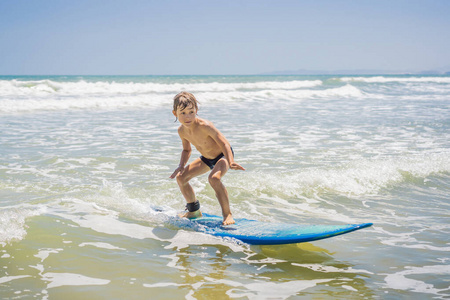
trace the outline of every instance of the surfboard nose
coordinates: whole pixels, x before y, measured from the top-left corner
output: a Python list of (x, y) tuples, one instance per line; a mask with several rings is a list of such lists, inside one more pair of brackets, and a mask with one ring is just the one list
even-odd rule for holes
[(374, 224), (372, 223), (363, 223), (358, 225), (358, 229), (360, 229), (372, 226)]

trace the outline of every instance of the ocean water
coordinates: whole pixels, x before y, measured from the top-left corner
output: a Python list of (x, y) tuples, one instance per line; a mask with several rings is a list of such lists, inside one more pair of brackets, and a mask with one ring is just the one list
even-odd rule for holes
[[(393, 76), (107, 76), (0, 77), (0, 299), (372, 299), (450, 299), (450, 76)], [(181, 150), (175, 119), (171, 113), (173, 96), (183, 90), (193, 92), (200, 102), (199, 116), (214, 122), (232, 144), (237, 160), (247, 171), (229, 171), (224, 179), (235, 218), (249, 218), (263, 221), (305, 224), (337, 224), (373, 222), (373, 227), (352, 233), (311, 243), (274, 246), (253, 246), (174, 227), (169, 220), (184, 208), (184, 201), (175, 181), (168, 178), (178, 164)], [(220, 214), (220, 207), (205, 175), (191, 181), (205, 212)], [(164, 213), (154, 211), (155, 206), (165, 208)], [(200, 155), (194, 150), (191, 161)]]

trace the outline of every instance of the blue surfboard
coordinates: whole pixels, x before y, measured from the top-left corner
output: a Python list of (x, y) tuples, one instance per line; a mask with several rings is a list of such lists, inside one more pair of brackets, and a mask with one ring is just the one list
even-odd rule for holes
[(341, 225), (306, 225), (279, 223), (272, 223), (246, 219), (235, 219), (235, 224), (226, 226), (222, 225), (223, 217), (203, 213), (203, 217), (195, 219), (177, 219), (183, 222), (173, 222), (179, 227), (209, 234), (220, 237), (224, 237), (236, 239), (248, 244), (255, 245), (269, 245), (286, 244), (308, 242), (333, 237), (368, 227), (372, 226), (372, 223), (353, 224)]

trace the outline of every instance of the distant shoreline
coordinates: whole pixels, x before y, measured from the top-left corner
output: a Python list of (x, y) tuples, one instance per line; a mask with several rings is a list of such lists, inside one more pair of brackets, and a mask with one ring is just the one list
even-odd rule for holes
[(257, 75), (311, 75), (309, 76), (316, 75), (360, 75), (364, 76), (383, 75), (407, 75), (411, 76), (424, 75), (450, 75), (450, 71), (438, 71), (434, 70), (422, 71), (393, 71), (371, 70), (344, 70), (326, 71), (320, 70), (322, 71), (304, 70), (289, 70), (287, 71), (277, 71), (262, 73)]
[(313, 71), (298, 72), (294, 71), (275, 71), (277, 72), (272, 72), (253, 74), (116, 74), (112, 75), (98, 74), (0, 74), (0, 78), (17, 77), (183, 77), (196, 76), (200, 77), (207, 76), (215, 77), (220, 76), (226, 77), (241, 76), (315, 76), (450, 76), (450, 72), (435, 72), (431, 71), (415, 72), (400, 72), (396, 73), (392, 72), (373, 72), (343, 71), (339, 72)]

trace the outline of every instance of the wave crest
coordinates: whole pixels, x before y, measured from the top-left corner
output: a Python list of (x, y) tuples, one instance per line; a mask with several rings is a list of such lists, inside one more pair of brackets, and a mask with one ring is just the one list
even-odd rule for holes
[(168, 93), (175, 94), (183, 90), (195, 92), (219, 92), (240, 91), (265, 89), (282, 90), (291, 90), (315, 87), (322, 85), (322, 80), (271, 81), (238, 83), (222, 83), (218, 82), (206, 83), (168, 83), (168, 84), (148, 82), (144, 83), (134, 82), (125, 83), (100, 81), (96, 82), (87, 82), (83, 80), (75, 82), (59, 82), (48, 80), (29, 81), (9, 80), (0, 80), (0, 96), (39, 96), (51, 94), (57, 94), (61, 96), (100, 95), (128, 95), (151, 94)]
[(48, 80), (34, 81), (0, 81), (0, 112), (9, 113), (50, 110), (87, 109), (149, 108), (170, 106), (173, 96), (182, 90), (186, 90), (194, 93), (201, 103), (261, 101), (271, 100), (294, 101), (311, 99), (362, 97), (364, 93), (356, 87), (349, 84), (339, 87), (323, 88), (321, 80), (286, 81), (282, 82), (275, 81), (271, 82), (237, 83), (191, 83), (187, 84), (177, 83), (166, 84), (154, 83), (132, 83), (88, 82), (84, 81), (72, 82), (57, 82)]
[[(434, 174), (450, 172), (450, 153), (441, 153), (419, 156), (412, 156), (401, 159), (392, 159), (362, 160), (343, 166), (331, 168), (318, 168), (308, 169), (293, 173), (292, 172), (247, 174), (238, 176), (244, 179), (244, 184), (247, 190), (253, 188), (252, 194), (281, 194), (280, 197), (311, 197), (318, 194), (325, 194), (330, 193), (347, 196), (377, 195), (383, 190), (402, 183), (415, 180), (419, 178), (423, 179)], [(236, 188), (240, 183), (232, 183)]]
[(408, 83), (450, 83), (450, 77), (392, 77), (376, 76), (374, 77), (343, 77), (338, 79), (339, 81), (346, 82), (355, 82), (376, 83), (387, 83), (389, 82)]
[(25, 208), (17, 207), (15, 208), (5, 208), (0, 210), (0, 244), (10, 243), (14, 241), (19, 241), (23, 239), (27, 234), (26, 230), (27, 226), (25, 223), (28, 218), (40, 215), (46, 210), (42, 207), (34, 208)]

